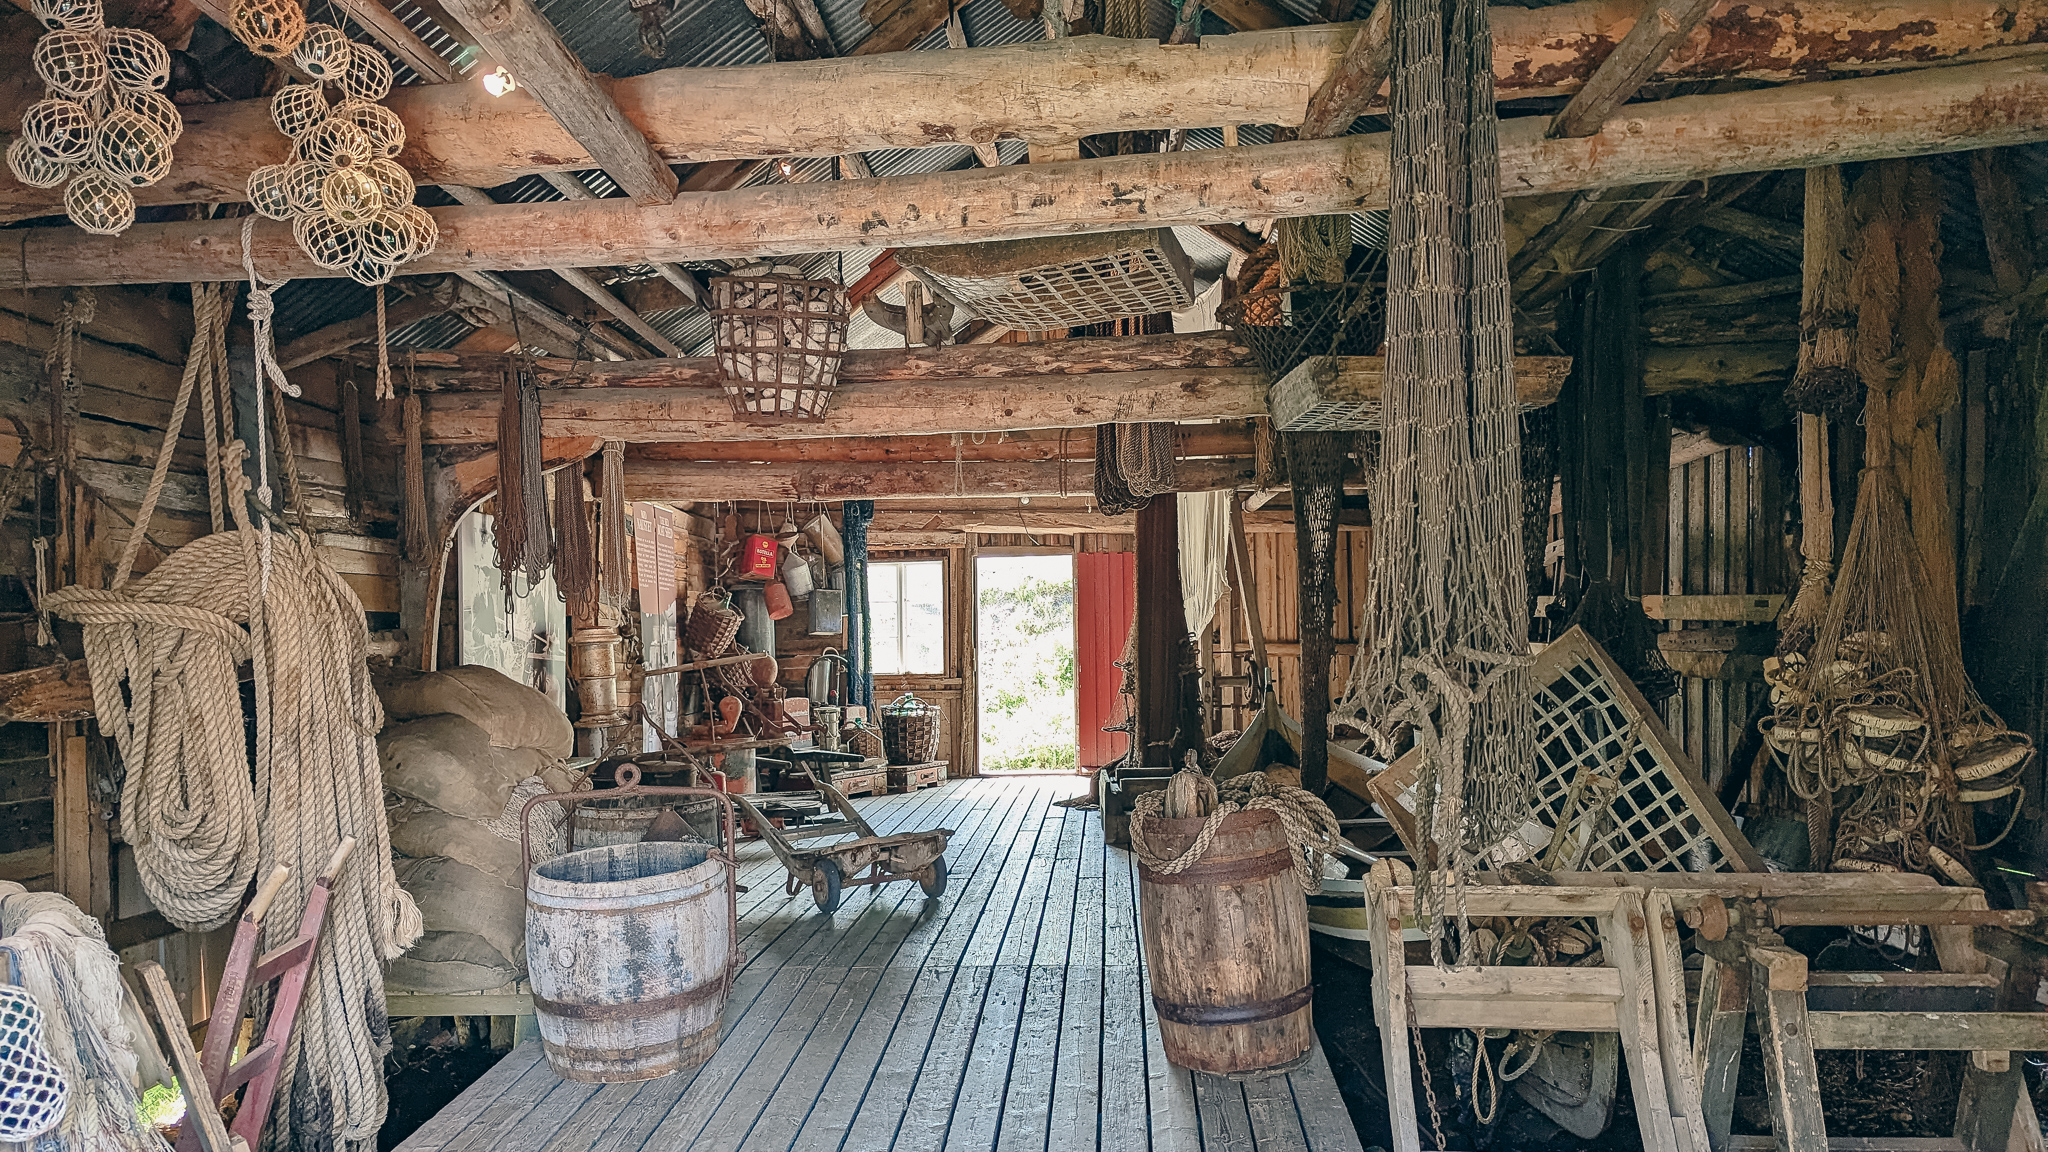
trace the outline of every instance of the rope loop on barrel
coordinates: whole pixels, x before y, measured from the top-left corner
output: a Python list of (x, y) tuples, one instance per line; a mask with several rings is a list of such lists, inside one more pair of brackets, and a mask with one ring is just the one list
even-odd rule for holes
[[(1323, 861), (1342, 837), (1337, 817), (1319, 797), (1301, 788), (1274, 782), (1263, 772), (1249, 772), (1218, 783), (1218, 800), (1189, 849), (1174, 857), (1147, 842), (1143, 821), (1134, 818), (1130, 827), (1133, 847), (1140, 860), (1155, 873), (1171, 875), (1186, 871), (1204, 857), (1226, 818), (1239, 812), (1272, 811), (1278, 816), (1285, 832), (1297, 880), (1305, 893), (1320, 892)], [(1134, 805), (1134, 817), (1150, 816), (1163, 818), (1164, 789), (1139, 796)], [(1191, 765), (1180, 774), (1205, 775)]]

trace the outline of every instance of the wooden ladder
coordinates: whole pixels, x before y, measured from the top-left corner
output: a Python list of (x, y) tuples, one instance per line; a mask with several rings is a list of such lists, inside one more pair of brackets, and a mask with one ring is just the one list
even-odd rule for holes
[[(258, 1147), (295, 1020), (306, 986), (336, 876), (356, 845), (356, 837), (346, 837), (336, 849), (308, 895), (297, 935), (283, 946), (258, 956), (262, 920), (291, 871), (281, 864), (264, 880), (237, 923), (202, 1051), (195, 1057), (181, 1016), (161, 968), (149, 961), (138, 967), (166, 1037), (186, 1096), (188, 1118), (177, 1145), (179, 1152), (223, 1152)], [(241, 1059), (231, 1061), (250, 988), (277, 981), (263, 1037)], [(244, 1084), (248, 1086), (229, 1131), (222, 1133), (218, 1105)]]
[(1467, 914), (1475, 919), (1492, 916), (1589, 918), (1597, 922), (1606, 967), (1479, 966), (1411, 968), (1404, 961), (1401, 932), (1414, 917), (1415, 891), (1401, 870), (1384, 860), (1367, 874), (1366, 889), (1373, 964), (1374, 1009), (1382, 1044), (1395, 1152), (1422, 1152), (1422, 1134), (1412, 1080), (1411, 1032), (1423, 1028), (1498, 1028), (1619, 1033), (1646, 1152), (1710, 1152), (1698, 1082), (1689, 1052), (1685, 988), (1672, 905), (1666, 893), (1615, 887), (1471, 886), (1462, 893)]

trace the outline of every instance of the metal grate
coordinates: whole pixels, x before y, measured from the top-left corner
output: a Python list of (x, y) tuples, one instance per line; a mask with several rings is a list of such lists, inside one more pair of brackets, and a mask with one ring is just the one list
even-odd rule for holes
[(1193, 303), (1191, 265), (1169, 228), (1146, 231), (927, 248), (899, 252), (897, 259), (942, 296), (995, 324), (1028, 331), (1041, 331), (1185, 309)]

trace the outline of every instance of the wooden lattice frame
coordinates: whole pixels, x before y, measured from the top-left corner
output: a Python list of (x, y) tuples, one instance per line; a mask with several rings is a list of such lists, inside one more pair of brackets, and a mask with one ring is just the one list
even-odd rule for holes
[[(1552, 831), (1571, 802), (1572, 789), (1582, 770), (1590, 765), (1614, 768), (1620, 786), (1611, 804), (1612, 821), (1595, 838), (1583, 866), (1587, 871), (1766, 871), (1766, 865), (1705, 782), (1693, 763), (1634, 685), (1598, 643), (1577, 626), (1539, 653), (1533, 670), (1538, 773), (1530, 823)], [(1369, 787), (1406, 845), (1421, 860), (1410, 795), (1419, 755), (1412, 750), (1374, 777)]]
[(1049, 237), (977, 244), (923, 247), (898, 253), (898, 261), (944, 298), (991, 322), (1027, 331), (1043, 331), (1188, 308), (1193, 302), (1192, 265), (1169, 227), (1137, 231)]

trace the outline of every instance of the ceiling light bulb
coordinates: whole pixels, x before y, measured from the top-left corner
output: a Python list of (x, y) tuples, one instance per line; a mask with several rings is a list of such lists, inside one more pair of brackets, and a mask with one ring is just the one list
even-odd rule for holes
[(796, 171), (793, 162), (785, 159), (778, 162), (781, 173), (785, 179), (793, 179)]
[(512, 76), (502, 65), (501, 66), (481, 78), (481, 83), (488, 93), (494, 97), (501, 97), (517, 88), (516, 82)]

